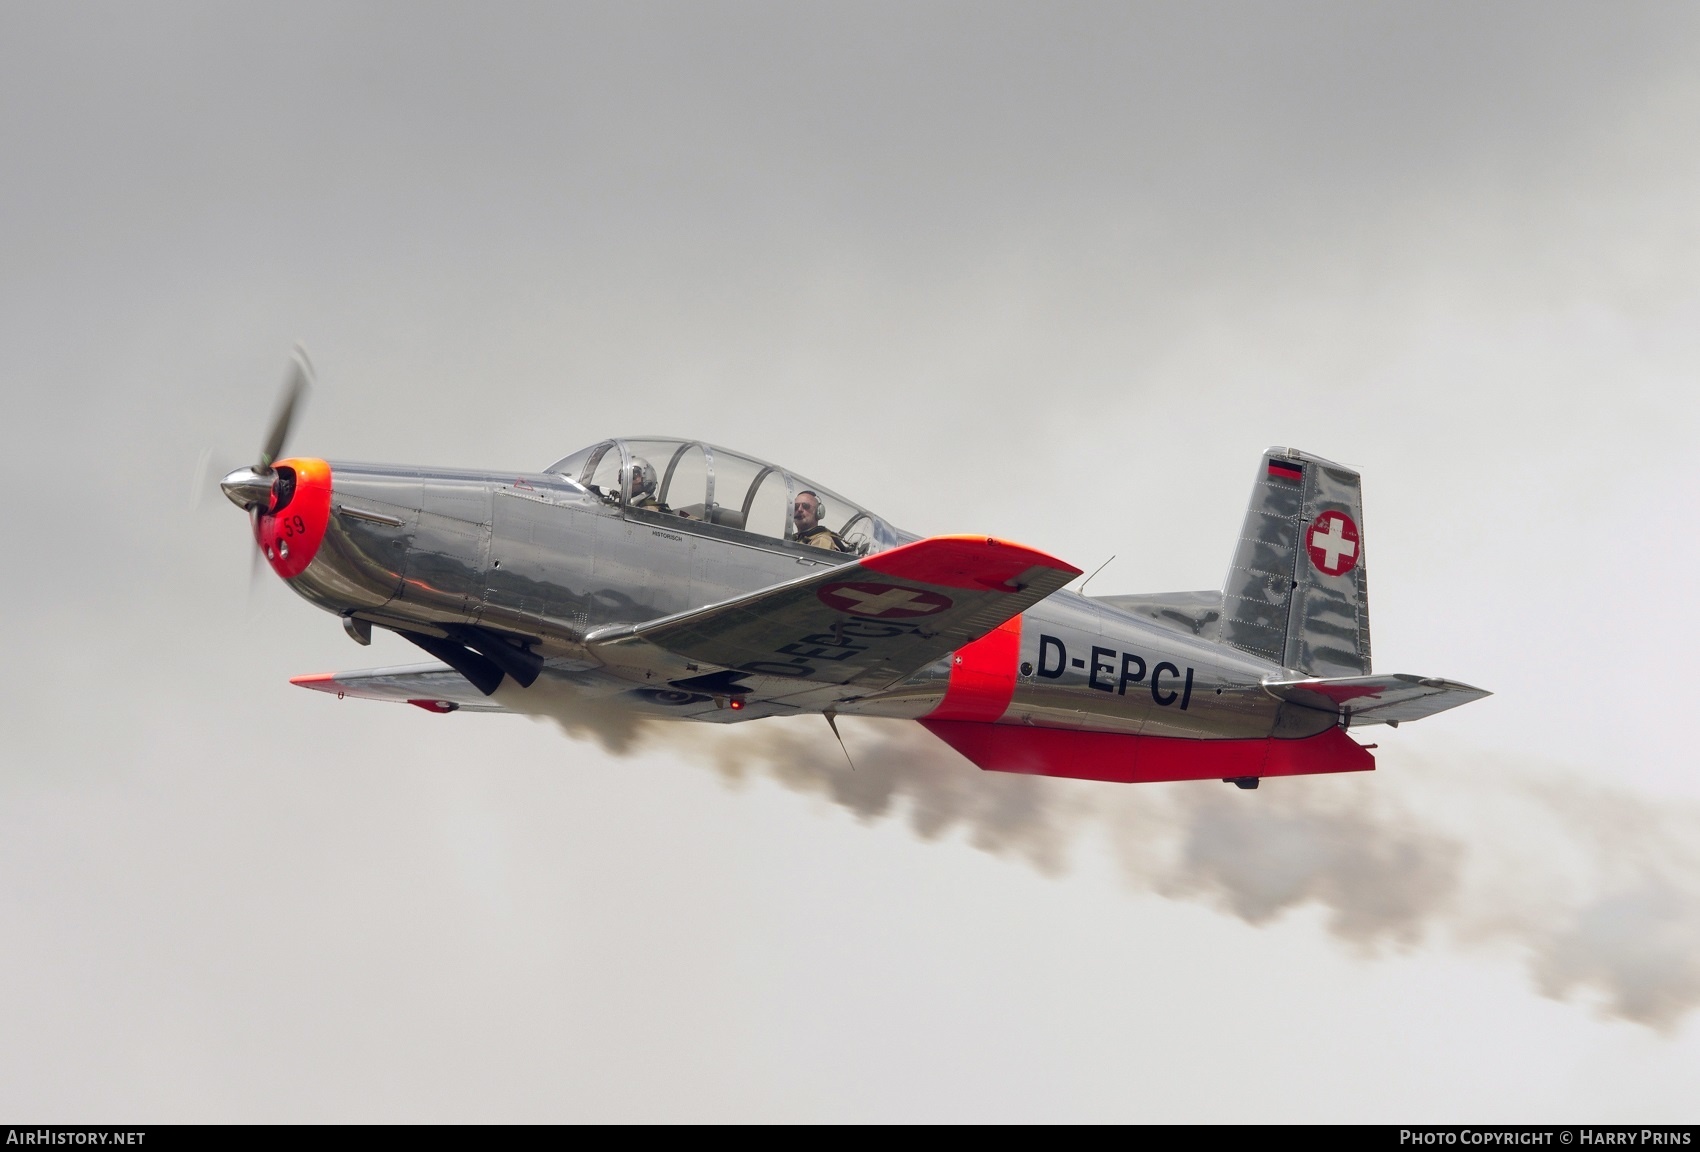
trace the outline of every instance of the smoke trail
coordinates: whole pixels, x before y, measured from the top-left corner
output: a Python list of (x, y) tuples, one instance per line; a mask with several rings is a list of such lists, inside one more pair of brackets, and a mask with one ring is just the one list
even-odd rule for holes
[(1265, 924), (1306, 905), (1322, 908), (1331, 933), (1357, 951), (1408, 949), (1430, 940), (1520, 954), (1538, 991), (1552, 998), (1591, 1001), (1599, 1013), (1670, 1033), (1700, 1001), (1700, 809), (1633, 796), (1535, 765), (1458, 766), (1385, 750), (1377, 774), (1272, 780), (1253, 793), (1206, 782), (1132, 787), (981, 772), (913, 722), (840, 719), (855, 766), (853, 771), (823, 723), (813, 717), (724, 727), (642, 721), (562, 696), (543, 702), (528, 694), (526, 710), (556, 719), (573, 736), (595, 738), (613, 753), (660, 747), (711, 766), (731, 783), (758, 775), (841, 806), (865, 822), (901, 817), (927, 841), (959, 832), (977, 849), (1025, 862), (1049, 876), (1066, 872), (1070, 854), (1088, 835), (1103, 835), (1133, 889), (1203, 902), (1252, 924)]
[(1169, 786), (1160, 800), (1163, 825), (1149, 830), (1146, 844), (1111, 835), (1130, 878), (1165, 896), (1200, 899), (1254, 924), (1269, 922), (1294, 907), (1313, 902), (1328, 910), (1328, 926), (1335, 935), (1368, 952), (1384, 946), (1409, 947), (1421, 942), (1431, 924), (1454, 907), (1460, 892), (1463, 845), (1440, 830), (1407, 819), (1388, 798), (1362, 786), (1362, 781), (1337, 779), (1325, 782), (1271, 782), (1254, 797), (1219, 787)]
[(974, 846), (991, 853), (1022, 858), (1048, 876), (1065, 871), (1068, 850), (1091, 814), (1086, 795), (1071, 794), (1065, 781), (979, 772), (915, 723), (840, 720), (856, 766), (852, 769), (822, 722), (814, 721), (715, 730), (712, 741), (693, 741), (681, 725), (669, 725), (659, 734), (671, 747), (691, 757), (706, 758), (730, 781), (758, 771), (799, 792), (823, 796), (869, 822), (903, 811), (914, 831), (925, 840), (936, 840), (960, 827)]

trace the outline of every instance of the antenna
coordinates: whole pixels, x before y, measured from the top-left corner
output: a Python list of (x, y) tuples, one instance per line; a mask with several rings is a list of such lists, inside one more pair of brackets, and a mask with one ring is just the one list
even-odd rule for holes
[(835, 722), (836, 712), (835, 708), (830, 707), (825, 710), (823, 714), (839, 743), (841, 748), (852, 771), (855, 771), (855, 767), (837, 727)]
[(1111, 562), (1117, 557), (1113, 554), (1096, 569), (1082, 583), (1077, 594), (1084, 595), (1086, 587), (1096, 575), (1100, 573)]

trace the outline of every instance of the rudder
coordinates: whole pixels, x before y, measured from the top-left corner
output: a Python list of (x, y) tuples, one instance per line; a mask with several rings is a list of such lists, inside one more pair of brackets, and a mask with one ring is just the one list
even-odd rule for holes
[(1298, 450), (1274, 447), (1264, 453), (1223, 593), (1221, 640), (1249, 653), (1313, 676), (1367, 675), (1372, 672), (1360, 476), (1355, 470)]

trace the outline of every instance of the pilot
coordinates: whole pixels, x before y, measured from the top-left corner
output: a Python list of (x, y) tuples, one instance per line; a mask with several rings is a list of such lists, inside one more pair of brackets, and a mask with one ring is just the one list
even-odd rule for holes
[(817, 493), (806, 489), (797, 495), (793, 505), (793, 520), (796, 530), (796, 539), (800, 543), (814, 547), (839, 552), (850, 552), (851, 548), (835, 533), (819, 522), (826, 513), (826, 507)]
[(629, 466), (629, 497), (627, 507), (640, 508), (663, 513), (670, 511), (667, 507), (656, 499), (655, 494), (657, 481), (654, 467), (644, 458), (633, 456)]

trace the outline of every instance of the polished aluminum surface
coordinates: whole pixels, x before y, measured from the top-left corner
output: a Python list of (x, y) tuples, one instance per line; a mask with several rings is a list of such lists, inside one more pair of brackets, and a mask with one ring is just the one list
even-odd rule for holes
[(234, 470), (224, 477), (220, 483), (221, 490), (232, 503), (241, 508), (265, 507), (270, 499), (275, 476), (270, 470), (262, 474), (249, 466)]
[[(918, 719), (935, 711), (953, 686), (954, 652), (1020, 610), (1013, 685), (1002, 724), (1206, 739), (1310, 736), (1337, 725), (1415, 718), (1483, 695), (1467, 686), (1412, 677), (1371, 678), (1361, 499), (1357, 473), (1305, 453), (1274, 448), (1263, 457), (1225, 590), (1087, 598), (1046, 584), (980, 614), (966, 598), (962, 625), (942, 615), (933, 639), (910, 638), (829, 667), (819, 653), (837, 643), (817, 599), (842, 570), (855, 569), (871, 582), (875, 557), (916, 537), (788, 470), (702, 442), (652, 437), (600, 442), (539, 473), (522, 474), (331, 462), (330, 515), (315, 556), (291, 584), (301, 595), (343, 619), (357, 641), (374, 625), (401, 632), (435, 652), (463, 652), (488, 694), (439, 665), (338, 675), (306, 685), (376, 698), (437, 700), (482, 709), (524, 706), (525, 694), (569, 690), (580, 699), (658, 716), (722, 723), (821, 710)], [(804, 490), (815, 492), (856, 549), (843, 554), (799, 544), (783, 511)], [(226, 478), (245, 500), (258, 498), (258, 473)], [(772, 658), (763, 645), (802, 655)]]
[[(1227, 644), (1277, 664), (1311, 674), (1339, 676), (1368, 673), (1371, 668), (1366, 568), (1361, 535), (1363, 516), (1359, 475), (1352, 470), (1299, 450), (1276, 447), (1268, 449), (1260, 463), (1241, 534), (1224, 586), (1220, 638)], [(1323, 562), (1347, 567), (1333, 574), (1318, 564), (1307, 541), (1312, 527), (1345, 516), (1338, 544), (1324, 537)]]

